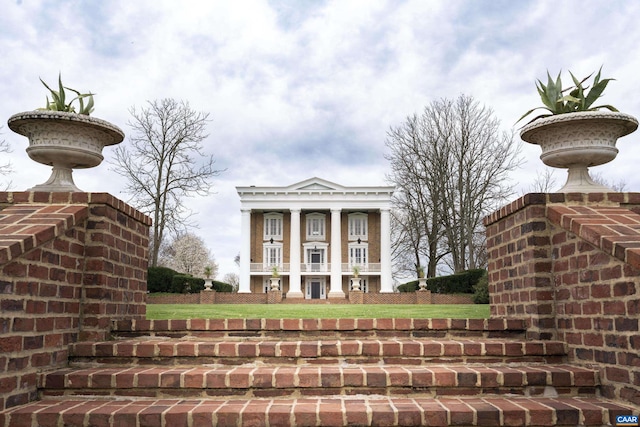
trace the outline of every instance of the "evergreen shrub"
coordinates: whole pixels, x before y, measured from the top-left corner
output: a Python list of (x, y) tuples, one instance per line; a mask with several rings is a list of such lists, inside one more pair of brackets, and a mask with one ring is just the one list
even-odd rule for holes
[[(472, 269), (451, 275), (428, 278), (426, 282), (428, 290), (435, 293), (447, 294), (466, 293), (470, 294), (474, 293), (474, 287), (483, 275), (487, 273), (485, 269)], [(413, 292), (419, 290), (419, 282), (415, 280), (396, 287), (399, 292)]]
[(485, 273), (479, 280), (474, 287), (474, 291), (473, 300), (475, 304), (489, 304), (490, 300), (489, 296), (488, 283), (488, 274)]
[(177, 293), (198, 293), (204, 289), (204, 279), (194, 277), (190, 275), (178, 274), (173, 276), (172, 284), (172, 288), (170, 292)]
[(170, 268), (164, 267), (148, 267), (147, 284), (147, 291), (151, 293), (164, 292), (172, 292), (172, 287), (173, 277), (178, 273)]

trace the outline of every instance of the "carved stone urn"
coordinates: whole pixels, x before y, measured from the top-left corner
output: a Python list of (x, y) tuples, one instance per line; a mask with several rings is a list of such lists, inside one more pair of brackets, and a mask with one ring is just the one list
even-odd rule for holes
[(568, 169), (567, 183), (557, 192), (561, 193), (578, 192), (584, 193), (593, 192), (608, 192), (613, 190), (594, 182), (589, 175), (588, 168), (608, 163), (617, 156), (618, 150), (615, 146), (617, 139), (636, 131), (639, 122), (632, 116), (622, 113), (603, 111), (588, 111), (554, 115), (536, 120), (524, 126), (520, 133), (522, 140), (534, 144), (540, 145), (542, 150), (541, 159), (548, 166)]
[(9, 118), (8, 125), (11, 130), (29, 139), (29, 146), (26, 150), (30, 158), (35, 161), (53, 167), (52, 174), (46, 182), (29, 189), (28, 191), (63, 192), (76, 192), (81, 191), (73, 182), (72, 174), (73, 168), (89, 168), (97, 166), (103, 161), (102, 150), (104, 146), (118, 144), (124, 139), (124, 133), (120, 128), (106, 121), (86, 115), (64, 112), (41, 110), (36, 110), (16, 114)]
[(271, 277), (270, 280), (270, 287), (271, 291), (276, 291), (280, 290), (279, 283), (279, 277)]
[(352, 277), (352, 283), (351, 290), (354, 291), (360, 291), (361, 289), (361, 281), (360, 277)]

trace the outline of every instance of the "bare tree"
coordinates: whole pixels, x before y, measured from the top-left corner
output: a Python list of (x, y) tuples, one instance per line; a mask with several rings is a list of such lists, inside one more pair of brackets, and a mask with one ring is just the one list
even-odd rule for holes
[(412, 249), (413, 253), (418, 253), (428, 261), (427, 276), (435, 275), (437, 266), (446, 257), (451, 268), (455, 271), (479, 267), (484, 263), (482, 252), (482, 218), (512, 193), (512, 187), (507, 184), (507, 173), (519, 165), (518, 147), (514, 142), (513, 134), (499, 131), (500, 123), (494, 116), (492, 110), (474, 101), (472, 97), (461, 95), (455, 100), (442, 99), (431, 103), (421, 114), (408, 117), (404, 124), (389, 131), (387, 141), (392, 172), (388, 178), (396, 185), (398, 195), (394, 200), (395, 208), (403, 213), (397, 217), (410, 219), (404, 223), (413, 230), (400, 235), (404, 241), (395, 243), (409, 248), (418, 244), (420, 250)]
[[(522, 193), (523, 195), (527, 192), (544, 193), (552, 193), (557, 186), (554, 172), (556, 171), (550, 168), (545, 168), (543, 173), (538, 172), (534, 181), (529, 187), (528, 191)], [(615, 192), (624, 192), (627, 185), (626, 181), (622, 179), (616, 182), (611, 182), (604, 178), (600, 172), (591, 173), (592, 180), (596, 183), (612, 189)]]
[(601, 172), (597, 172), (595, 173), (591, 173), (592, 180), (598, 184), (602, 185), (611, 189), (615, 192), (624, 192), (627, 186), (626, 180), (622, 179), (616, 182), (610, 181), (603, 177)]
[[(12, 165), (11, 167), (11, 162), (6, 162), (8, 163), (0, 164), (0, 175), (4, 176), (8, 175), (13, 172)], [(8, 143), (4, 140), (0, 140), (0, 153), (10, 153), (12, 150)], [(2, 190), (5, 191), (9, 189), (11, 185), (11, 181), (7, 183), (2, 185)]]
[(237, 291), (239, 287), (239, 278), (238, 274), (234, 273), (226, 273), (222, 281), (232, 286), (233, 290), (233, 292), (237, 292)]
[(192, 110), (187, 102), (170, 99), (148, 101), (147, 106), (138, 110), (134, 106), (130, 110), (133, 119), (128, 123), (133, 132), (129, 140), (129, 148), (124, 144), (115, 149), (114, 171), (128, 179), (126, 190), (132, 196), (131, 201), (137, 208), (153, 217), (153, 224), (151, 232), (151, 266), (156, 266), (161, 245), (167, 230), (179, 234), (194, 225), (187, 221), (191, 213), (184, 205), (183, 198), (195, 195), (203, 196), (209, 194), (211, 186), (210, 180), (223, 171), (214, 169), (214, 156), (204, 156), (202, 142), (208, 136), (205, 132), (208, 121), (209, 114)]
[(556, 186), (556, 180), (554, 174), (554, 170), (549, 168), (545, 168), (543, 173), (537, 172), (536, 177), (533, 183), (529, 186), (529, 190), (526, 192), (537, 193), (551, 193)]
[(441, 162), (443, 151), (426, 115), (414, 115), (407, 118), (404, 124), (389, 131), (386, 145), (391, 151), (386, 157), (391, 163), (392, 171), (387, 178), (396, 185), (393, 202), (395, 207), (393, 221), (395, 234), (393, 252), (396, 258), (404, 254), (406, 266), (408, 258), (412, 259), (413, 268), (415, 272), (426, 263), (426, 277), (435, 277), (438, 262), (448, 251), (439, 244), (443, 233), (440, 208), (444, 189), (440, 186), (425, 187), (424, 182), (443, 182), (446, 171)]
[(210, 270), (210, 277), (215, 279), (218, 269), (218, 265), (203, 241), (200, 237), (192, 233), (185, 233), (177, 237), (163, 248), (162, 255), (159, 259), (159, 264), (172, 269), (181, 273), (188, 274), (199, 277), (205, 276), (205, 271), (209, 266)]

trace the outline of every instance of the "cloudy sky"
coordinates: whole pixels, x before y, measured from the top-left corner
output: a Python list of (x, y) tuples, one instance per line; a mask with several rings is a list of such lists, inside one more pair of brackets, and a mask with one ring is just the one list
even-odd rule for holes
[[(385, 185), (389, 167), (384, 158), (386, 131), (436, 99), (467, 94), (493, 109), (507, 131), (523, 112), (539, 104), (534, 81), (567, 68), (582, 77), (604, 65), (603, 76), (618, 79), (610, 85), (603, 100), (636, 117), (640, 116), (638, 77), (640, 73), (640, 2), (595, 0), (418, 0), (414, 1), (340, 0), (129, 1), (2, 0), (0, 31), (0, 138), (9, 143), (14, 152), (0, 155), (0, 164), (10, 161), (15, 172), (0, 181), (12, 180), (12, 190), (21, 191), (47, 180), (49, 169), (27, 159), (25, 138), (11, 132), (5, 122), (12, 114), (44, 106), (46, 91), (37, 78), (54, 84), (60, 71), (67, 86), (97, 93), (94, 116), (110, 121), (128, 133), (129, 107), (143, 106), (147, 100), (170, 98), (187, 100), (193, 109), (212, 114), (205, 147), (225, 172), (215, 179), (213, 195), (188, 200), (200, 228), (196, 232), (204, 239), (220, 265), (220, 274), (237, 271), (232, 259), (239, 251), (239, 200), (234, 187), (249, 185), (287, 185), (315, 176), (346, 185)], [(640, 190), (638, 135), (634, 134), (620, 140), (618, 159), (595, 170), (612, 182), (625, 180), (627, 190)], [(76, 184), (85, 191), (107, 191), (127, 201), (123, 180), (105, 163), (94, 169), (74, 172)], [(538, 157), (540, 148), (526, 144), (522, 143), (523, 167), (511, 175), (522, 194), (544, 168)], [(108, 161), (113, 151), (107, 146), (103, 154)], [(556, 179), (563, 181), (564, 173), (559, 171)]]

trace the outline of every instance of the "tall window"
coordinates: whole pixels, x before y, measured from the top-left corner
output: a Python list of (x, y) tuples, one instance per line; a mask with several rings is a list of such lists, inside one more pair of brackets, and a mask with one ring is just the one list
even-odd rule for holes
[(264, 245), (264, 254), (263, 263), (266, 267), (277, 266), (282, 266), (282, 243), (275, 243), (271, 244), (266, 242)]
[(268, 240), (272, 239), (277, 240), (283, 240), (283, 213), (266, 213), (264, 216), (264, 240)]
[(325, 215), (318, 213), (312, 213), (306, 215), (306, 220), (307, 240), (325, 240)]
[(367, 244), (349, 244), (349, 264), (352, 266), (356, 265), (361, 266), (366, 266), (368, 262), (367, 258), (368, 246)]
[(348, 215), (348, 234), (349, 240), (357, 240), (359, 239), (364, 240), (368, 240), (368, 215), (365, 213), (354, 213)]

